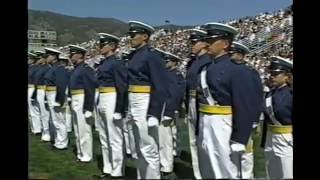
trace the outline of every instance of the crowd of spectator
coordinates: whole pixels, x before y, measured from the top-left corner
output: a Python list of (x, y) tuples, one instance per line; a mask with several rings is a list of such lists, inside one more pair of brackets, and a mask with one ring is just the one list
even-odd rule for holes
[[(266, 68), (269, 64), (268, 60), (271, 56), (276, 55), (293, 60), (292, 34), (292, 6), (272, 13), (262, 13), (254, 17), (246, 17), (238, 19), (233, 19), (227, 22), (221, 22), (226, 23), (238, 29), (239, 33), (235, 38), (235, 41), (241, 42), (250, 48), (251, 52), (247, 57), (248, 64), (257, 70), (260, 74), (262, 79), (267, 78), (268, 74)], [(179, 69), (185, 72), (187, 62), (190, 56), (190, 48), (188, 44), (189, 33), (188, 29), (173, 30), (163, 29), (158, 29), (150, 38), (152, 46), (179, 56), (183, 61), (180, 65)], [(88, 49), (90, 54), (88, 58), (94, 58), (95, 60), (99, 59), (97, 55), (98, 54), (95, 47), (96, 44), (96, 40), (90, 40), (90, 41), (79, 44), (78, 45)], [(131, 50), (130, 46), (128, 42), (129, 38), (125, 36), (121, 38), (118, 50), (120, 57), (122, 53), (129, 53)], [(58, 49), (64, 52), (67, 52), (68, 46)], [(195, 28), (199, 28), (199, 26), (195, 26)]]

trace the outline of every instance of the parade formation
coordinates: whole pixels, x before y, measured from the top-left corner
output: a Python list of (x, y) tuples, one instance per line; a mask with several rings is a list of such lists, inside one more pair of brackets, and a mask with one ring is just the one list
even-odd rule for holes
[[(75, 137), (78, 163), (87, 163), (93, 161), (93, 131), (98, 131), (103, 161), (103, 169), (99, 178), (125, 178), (124, 163), (128, 154), (134, 160), (138, 179), (160, 179), (174, 171), (174, 157), (180, 155), (178, 143), (182, 131), (188, 131), (193, 173), (195, 179), (247, 179), (254, 178), (253, 169), (253, 133), (262, 126), (262, 146), (265, 152), (267, 177), (281, 179), (293, 178), (292, 100), (292, 75), (293, 65), (292, 60), (278, 56), (269, 57), (270, 63), (267, 70), (270, 74), (268, 86), (264, 86), (265, 79), (261, 79), (258, 71), (248, 64), (246, 56), (251, 51), (245, 44), (234, 40), (240, 30), (228, 24), (209, 22), (188, 31), (188, 64), (182, 72), (178, 66), (184, 61), (181, 56), (153, 46), (150, 42), (152, 35), (156, 30), (152, 26), (140, 21), (129, 21), (127, 36), (131, 52), (121, 52), (121, 37), (103, 32), (97, 34), (97, 40), (93, 47), (89, 49), (78, 45), (68, 45), (68, 51), (63, 52), (57, 49), (47, 48), (43, 51), (28, 52), (28, 109), (31, 132), (36, 135), (40, 135), (43, 142), (52, 142), (52, 149), (62, 151), (68, 148), (69, 143), (68, 132), (73, 131)], [(187, 130), (177, 126), (177, 121), (186, 121)]]

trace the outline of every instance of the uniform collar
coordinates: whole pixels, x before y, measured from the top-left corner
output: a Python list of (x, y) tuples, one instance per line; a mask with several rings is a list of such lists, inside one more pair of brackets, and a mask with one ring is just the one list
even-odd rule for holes
[(227, 54), (225, 54), (217, 58), (215, 58), (213, 59), (214, 63), (217, 63), (221, 61), (229, 59), (229, 55)]
[(82, 63), (76, 64), (75, 63), (75, 67), (80, 67), (78, 66), (84, 65), (84, 61), (80, 62)]
[(199, 56), (196, 56), (197, 59), (199, 59), (206, 56), (209, 56), (208, 53), (205, 53)]
[(146, 49), (150, 47), (149, 44), (147, 44), (143, 45), (143, 46), (136, 49), (136, 51), (144, 51), (142, 50)]
[(287, 85), (280, 87), (276, 87), (272, 88), (271, 92), (272, 92), (273, 95), (275, 92), (281, 92), (286, 90), (290, 90), (290, 87)]
[(105, 60), (112, 59), (113, 59), (115, 58), (115, 54), (113, 54), (105, 58)]
[(283, 85), (285, 86), (278, 87), (277, 86), (276, 91), (281, 91), (289, 88), (288, 85)]
[(59, 65), (59, 61), (58, 61), (54, 63), (53, 62), (52, 66), (58, 66)]

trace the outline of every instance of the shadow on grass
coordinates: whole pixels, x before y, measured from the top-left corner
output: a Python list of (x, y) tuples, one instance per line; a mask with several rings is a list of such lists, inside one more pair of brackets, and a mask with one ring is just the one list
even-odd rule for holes
[(98, 169), (101, 170), (102, 173), (103, 169), (103, 158), (101, 154), (98, 154), (97, 156), (96, 154), (96, 158)]
[(192, 162), (191, 158), (191, 154), (189, 152), (185, 151), (181, 151), (180, 157), (179, 158), (183, 161), (185, 161), (191, 163)]
[(126, 164), (125, 171), (126, 177), (125, 175), (126, 178), (135, 179), (137, 178), (137, 169), (134, 167), (132, 167), (127, 165)]

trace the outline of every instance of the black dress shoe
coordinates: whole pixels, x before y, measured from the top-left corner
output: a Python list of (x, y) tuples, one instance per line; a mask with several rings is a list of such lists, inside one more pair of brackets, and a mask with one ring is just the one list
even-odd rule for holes
[(51, 150), (58, 151), (63, 151), (68, 149), (68, 147), (64, 148), (61, 149), (54, 146), (53, 147), (52, 145)]
[(173, 173), (171, 172), (161, 172), (161, 177), (166, 177), (171, 175)]
[(36, 136), (41, 136), (43, 134), (40, 132), (38, 133), (33, 134)]
[(126, 158), (131, 159), (132, 157), (132, 155), (130, 154), (126, 154)]
[(125, 179), (125, 177), (123, 176), (116, 176), (118, 177), (111, 176), (111, 179)]
[(78, 159), (77, 158), (77, 163), (82, 164), (88, 164), (92, 162), (90, 161), (82, 161)]
[(100, 174), (102, 175), (94, 175), (94, 178), (101, 179), (103, 179), (110, 178), (110, 174), (104, 173)]

